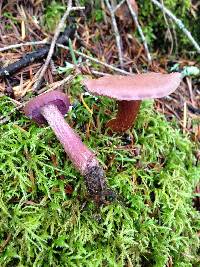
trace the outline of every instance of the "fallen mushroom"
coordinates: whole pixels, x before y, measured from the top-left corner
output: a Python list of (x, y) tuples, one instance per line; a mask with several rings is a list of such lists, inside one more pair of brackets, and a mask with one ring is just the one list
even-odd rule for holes
[(65, 151), (69, 157), (71, 161), (79, 172), (84, 176), (89, 194), (93, 197), (95, 201), (101, 204), (106, 202), (108, 198), (113, 198), (114, 196), (113, 192), (108, 189), (105, 179), (104, 171), (100, 165), (93, 152), (89, 150), (87, 146), (82, 142), (80, 138), (69, 125), (65, 120), (64, 117), (68, 110), (70, 105), (68, 97), (64, 93), (57, 91), (52, 91), (39, 96), (38, 96), (32, 100), (27, 103), (24, 109), (25, 115), (32, 119), (40, 125), (46, 123), (48, 123), (63, 146)]
[(150, 72), (148, 73), (140, 74), (136, 74), (132, 76), (109, 75), (96, 79), (88, 79), (83, 81), (87, 91), (92, 94), (100, 96), (106, 96), (110, 98), (116, 99), (118, 102), (118, 110), (116, 118), (112, 119), (106, 123), (106, 127), (109, 127), (112, 131), (117, 132), (123, 132), (130, 128), (133, 124), (139, 111), (141, 100), (148, 99), (161, 98), (170, 94), (178, 87), (181, 81), (181, 73), (176, 72), (168, 74)]

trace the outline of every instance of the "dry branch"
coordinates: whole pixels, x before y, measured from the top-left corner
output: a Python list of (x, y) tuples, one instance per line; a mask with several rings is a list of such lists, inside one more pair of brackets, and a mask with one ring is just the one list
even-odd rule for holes
[(141, 37), (144, 47), (147, 57), (149, 65), (150, 64), (152, 59), (151, 60), (151, 55), (150, 55), (147, 43), (141, 27), (138, 21), (138, 19), (137, 15), (132, 6), (129, 0), (126, 0), (126, 2), (127, 4), (133, 19), (137, 29)]
[(105, 0), (105, 2), (110, 13), (111, 17), (112, 24), (115, 36), (118, 52), (120, 65), (123, 69), (123, 57), (121, 44), (121, 40), (115, 17), (114, 11), (110, 3), (109, 4), (109, 0)]
[(56, 43), (57, 40), (59, 35), (63, 28), (65, 24), (65, 22), (71, 11), (83, 9), (82, 7), (72, 7), (72, 0), (68, 0), (67, 10), (66, 10), (57, 27), (52, 40), (48, 54), (44, 65), (39, 75), (37, 82), (34, 84), (33, 89), (35, 92), (39, 88), (42, 81), (44, 75), (47, 69), (52, 57)]
[[(0, 78), (7, 77), (15, 73), (21, 69), (33, 63), (34, 62), (42, 59), (47, 55), (50, 48), (49, 44), (31, 53), (27, 54), (19, 60), (11, 64), (4, 68), (1, 68), (0, 71)], [(68, 39), (73, 37), (76, 29), (74, 25), (71, 25), (65, 30), (63, 34), (59, 37), (57, 42), (60, 44), (62, 44), (67, 43)], [(27, 43), (23, 43), (21, 44), (16, 44), (15, 47), (19, 47), (18, 48), (25, 45), (26, 44), (27, 46)], [(14, 47), (14, 45), (13, 45), (11, 46), (10, 46), (3, 48), (4, 50), (5, 51)], [(31, 45), (39, 45), (42, 43), (40, 42), (31, 42)], [(48, 42), (46, 41), (41, 42), (44, 44)]]

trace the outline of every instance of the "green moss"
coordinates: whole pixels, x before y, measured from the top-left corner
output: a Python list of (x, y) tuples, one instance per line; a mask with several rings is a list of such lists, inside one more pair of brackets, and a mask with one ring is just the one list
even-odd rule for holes
[(44, 16), (43, 18), (44, 24), (47, 29), (52, 32), (54, 31), (62, 16), (66, 8), (61, 1), (50, 1), (50, 3), (46, 3), (46, 7), (44, 12)]
[[(134, 136), (134, 146), (130, 147), (126, 146), (120, 135), (109, 136), (104, 129), (104, 125), (110, 116), (105, 114), (108, 109), (114, 114), (116, 110), (114, 102), (105, 98), (96, 99), (90, 96), (85, 96), (84, 100), (91, 109), (96, 104), (100, 110), (94, 109), (93, 117), (77, 99), (81, 91), (78, 77), (71, 88), (72, 99), (76, 99), (76, 106), (67, 117), (67, 121), (74, 124), (76, 131), (80, 134), (87, 145), (94, 150), (105, 167), (112, 157), (113, 161), (106, 171), (109, 185), (118, 194), (118, 200), (108, 206), (98, 209), (88, 197), (83, 178), (74, 168), (66, 156), (62, 148), (49, 127), (40, 128), (22, 115), (16, 114), (12, 117), (12, 121), (0, 127), (0, 235), (0, 266), (154, 266), (163, 267), (171, 256), (175, 266), (197, 266), (200, 262), (198, 251), (199, 246), (197, 234), (200, 226), (199, 213), (192, 208), (192, 202), (193, 190), (200, 176), (200, 167), (195, 165), (194, 146), (187, 137), (182, 135), (179, 129), (169, 124), (163, 116), (153, 111), (152, 102), (144, 102), (135, 127), (128, 133)], [(4, 113), (9, 112), (12, 107), (7, 98), (2, 98), (0, 104), (0, 109)], [(86, 138), (85, 127), (90, 122), (90, 138)], [(66, 188), (70, 184), (73, 189), (73, 194), (66, 194)], [(8, 243), (3, 243), (9, 236)], [(135, 149), (140, 152), (135, 155)]]

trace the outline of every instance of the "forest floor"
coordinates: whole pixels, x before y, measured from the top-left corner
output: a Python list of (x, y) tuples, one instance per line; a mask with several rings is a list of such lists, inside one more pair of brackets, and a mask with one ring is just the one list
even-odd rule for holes
[[(119, 74), (124, 75), (149, 71), (167, 73), (174, 68), (179, 72), (186, 66), (199, 66), (195, 57), (175, 55), (151, 50), (152, 61), (150, 65), (142, 42), (134, 34), (135, 23), (122, 19), (120, 15), (116, 16), (121, 42), (124, 66), (120, 66), (119, 53), (109, 13), (105, 6), (101, 21), (90, 17), (90, 9), (74, 11), (67, 21), (66, 28), (73, 31), (70, 35), (71, 40), (63, 44), (67, 47), (56, 47), (52, 60), (44, 75), (41, 88), (33, 90), (39, 72), (44, 64), (47, 53), (6, 76), (2, 70), (16, 61), (18, 66), (28, 59), (30, 62), (29, 54), (36, 50), (40, 52), (49, 45), (57, 24), (61, 18), (60, 12), (55, 16), (46, 12), (41, 0), (36, 5), (24, 2), (20, 4), (11, 2), (0, 7), (1, 20), (0, 31), (0, 105), (0, 215), (0, 266), (7, 266), (191, 266), (199, 266), (200, 204), (200, 188), (199, 184), (200, 170), (200, 77), (185, 77), (176, 91), (169, 96), (160, 99), (144, 101), (134, 126), (123, 134), (109, 134), (105, 126), (107, 121), (116, 114), (116, 101), (102, 97), (95, 97), (86, 93), (81, 83), (85, 77), (97, 78), (106, 74)], [(62, 148), (49, 127), (39, 127), (24, 116), (23, 107), (34, 96), (58, 88), (68, 94), (73, 108), (68, 114), (66, 119), (81, 137), (84, 143), (96, 154), (106, 173), (108, 185), (116, 195), (116, 199), (107, 205), (98, 207), (88, 194), (83, 178), (75, 169), (64, 153)], [(66, 7), (59, 5), (58, 10), (65, 11)], [(71, 29), (76, 23), (76, 33)], [(20, 45), (31, 41), (31, 45)]]

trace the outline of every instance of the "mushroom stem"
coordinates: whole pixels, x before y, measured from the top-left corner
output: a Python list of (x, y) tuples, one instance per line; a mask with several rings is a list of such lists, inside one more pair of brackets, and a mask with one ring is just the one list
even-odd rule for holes
[(65, 151), (76, 168), (84, 177), (89, 194), (94, 197), (96, 202), (100, 204), (102, 203), (106, 204), (106, 197), (114, 197), (113, 192), (108, 189), (105, 178), (105, 174), (103, 169), (100, 165), (93, 152), (88, 149), (86, 145), (82, 142), (80, 137), (73, 130), (65, 120), (61, 113), (58, 109), (56, 105), (51, 104), (47, 104), (41, 108), (41, 113), (44, 117), (48, 123), (63, 146)]
[(117, 132), (123, 132), (129, 129), (133, 124), (136, 118), (140, 108), (141, 100), (134, 100), (130, 101), (122, 100), (123, 101), (118, 101), (118, 110), (116, 118), (112, 119), (111, 120), (107, 122), (106, 127), (110, 128), (112, 131)]
[(65, 120), (63, 116), (58, 109), (57, 106), (50, 104), (47, 105), (41, 108), (41, 113), (47, 121), (50, 126), (54, 132), (60, 142), (63, 146), (65, 151), (75, 166), (80, 172), (83, 176), (84, 175), (89, 172), (87, 171), (90, 169), (95, 166), (98, 166), (99, 164), (94, 155), (81, 140), (80, 138), (73, 130)]

